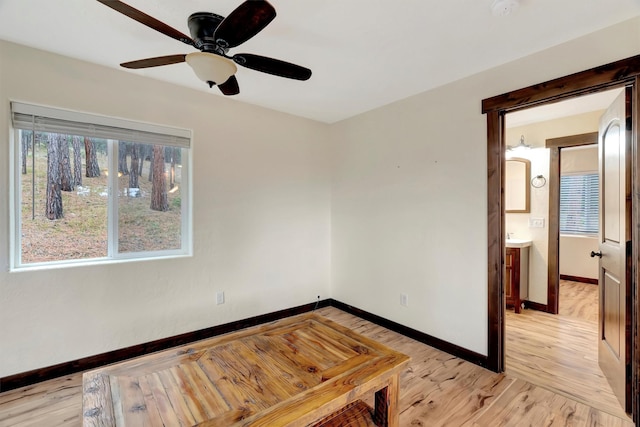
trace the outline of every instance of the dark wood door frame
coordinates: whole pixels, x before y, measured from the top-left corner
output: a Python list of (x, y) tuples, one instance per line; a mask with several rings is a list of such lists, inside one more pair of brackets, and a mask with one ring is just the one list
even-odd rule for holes
[(559, 312), (559, 284), (560, 280), (559, 265), (559, 244), (560, 230), (559, 226), (560, 206), (560, 179), (561, 149), (571, 147), (598, 144), (598, 131), (589, 133), (555, 138), (546, 139), (545, 146), (550, 152), (549, 181), (548, 179), (549, 191), (548, 241), (548, 277), (547, 304), (544, 310), (555, 315)]
[(634, 421), (639, 425), (640, 395), (640, 340), (638, 335), (639, 295), (639, 276), (640, 211), (640, 187), (638, 141), (640, 137), (640, 103), (640, 55), (581, 72), (482, 100), (482, 111), (487, 117), (487, 154), (488, 212), (488, 344), (487, 367), (497, 372), (504, 371), (504, 250), (505, 246), (504, 205), (505, 133), (504, 118), (507, 113), (617, 87), (628, 86), (632, 87), (632, 118), (631, 123), (632, 169), (632, 255), (631, 316), (627, 320), (631, 333), (631, 363), (632, 413)]

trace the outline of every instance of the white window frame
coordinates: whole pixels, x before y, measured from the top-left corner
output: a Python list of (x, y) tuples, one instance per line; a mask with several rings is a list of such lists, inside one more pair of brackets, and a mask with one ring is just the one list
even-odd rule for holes
[[(183, 257), (193, 256), (192, 164), (193, 150), (191, 142), (192, 134), (190, 130), (99, 115), (45, 106), (12, 101), (10, 110), (11, 117), (9, 153), (10, 157), (10, 239), (10, 271), (20, 271), (57, 268), (75, 266)], [(187, 149), (188, 156), (182, 158), (181, 213), (181, 245), (180, 249), (118, 253), (117, 246), (118, 226), (117, 207), (117, 174), (109, 174), (108, 183), (109, 196), (107, 201), (108, 231), (107, 256), (99, 258), (64, 260), (22, 264), (21, 259), (22, 244), (21, 239), (21, 207), (19, 129), (25, 128), (23, 122), (18, 128), (14, 125), (16, 114), (23, 119), (30, 115), (33, 122), (35, 117), (43, 119), (44, 127), (54, 126), (58, 123), (73, 123), (75, 129), (82, 129), (80, 135), (110, 139), (108, 146), (110, 163), (109, 170), (118, 170), (118, 144), (112, 141), (125, 140), (143, 143), (158, 143), (158, 137), (163, 145)], [(45, 129), (46, 132), (56, 132), (52, 129)], [(35, 131), (42, 129), (36, 125)]]

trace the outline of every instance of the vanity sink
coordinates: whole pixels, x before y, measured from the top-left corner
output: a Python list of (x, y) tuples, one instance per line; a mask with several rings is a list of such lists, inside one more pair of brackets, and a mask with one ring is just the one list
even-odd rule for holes
[(509, 248), (522, 248), (529, 247), (533, 244), (531, 240), (519, 239), (509, 238), (511, 239), (506, 239), (506, 244), (505, 246)]

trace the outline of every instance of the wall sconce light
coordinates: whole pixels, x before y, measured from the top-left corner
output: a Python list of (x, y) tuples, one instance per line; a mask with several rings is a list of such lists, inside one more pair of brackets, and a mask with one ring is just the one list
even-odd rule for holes
[(525, 142), (524, 135), (521, 135), (519, 144), (515, 146), (513, 146), (507, 145), (506, 151), (517, 151), (526, 150), (531, 148), (531, 145), (525, 144)]

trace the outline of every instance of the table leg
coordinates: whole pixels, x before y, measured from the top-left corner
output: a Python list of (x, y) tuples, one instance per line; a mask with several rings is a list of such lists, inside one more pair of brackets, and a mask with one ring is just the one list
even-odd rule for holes
[(377, 426), (382, 427), (399, 427), (399, 413), (398, 409), (399, 393), (399, 373), (391, 377), (387, 386), (375, 393), (374, 421)]

